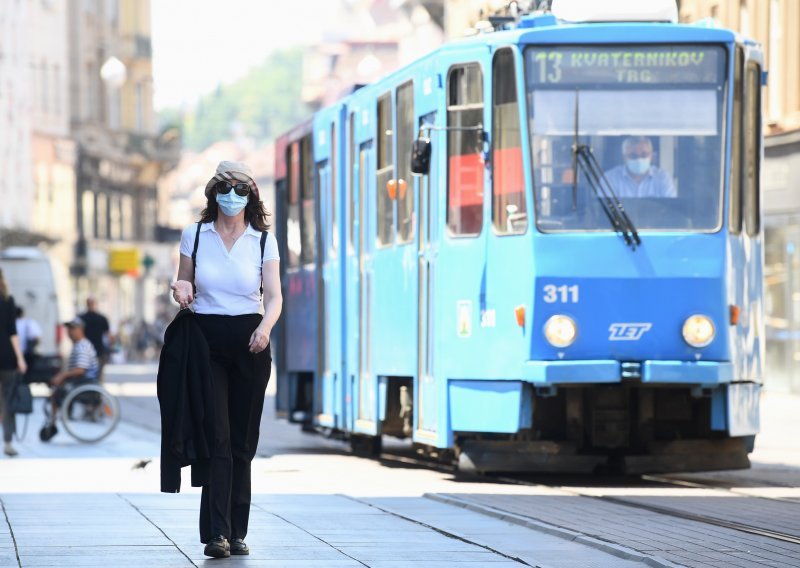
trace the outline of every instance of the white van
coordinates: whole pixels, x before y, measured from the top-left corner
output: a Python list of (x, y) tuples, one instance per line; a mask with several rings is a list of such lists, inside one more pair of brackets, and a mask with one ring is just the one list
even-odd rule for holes
[(35, 247), (8, 247), (0, 252), (0, 267), (16, 304), (24, 309), (26, 316), (35, 320), (42, 328), (42, 338), (38, 345), (37, 352), (46, 357), (64, 355), (69, 346), (62, 342), (63, 328), (61, 324), (74, 316), (75, 310), (67, 271), (63, 264), (47, 255), (43, 250)]

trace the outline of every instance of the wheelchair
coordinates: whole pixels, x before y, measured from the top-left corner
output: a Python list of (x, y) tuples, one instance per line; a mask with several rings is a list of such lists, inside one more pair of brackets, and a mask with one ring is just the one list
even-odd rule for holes
[[(85, 443), (96, 443), (110, 435), (118, 425), (120, 418), (120, 409), (118, 400), (113, 396), (95, 380), (83, 379), (76, 381), (69, 381), (54, 389), (44, 403), (46, 421), (40, 432), (40, 441), (49, 442), (58, 432), (57, 422), (61, 422), (65, 431), (78, 441)], [(55, 400), (57, 404), (57, 415), (52, 417), (52, 404)]]

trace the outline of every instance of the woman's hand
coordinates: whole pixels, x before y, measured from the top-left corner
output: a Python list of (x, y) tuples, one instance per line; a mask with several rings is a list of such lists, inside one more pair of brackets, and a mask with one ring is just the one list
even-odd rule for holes
[(23, 356), (19, 358), (17, 358), (17, 368), (20, 374), (24, 375), (27, 371), (27, 364)]
[(179, 304), (181, 309), (186, 309), (193, 300), (193, 284), (185, 280), (177, 280), (170, 286), (173, 291), (173, 299)]
[(269, 345), (270, 337), (270, 330), (259, 325), (251, 336), (249, 344), (249, 349), (251, 353), (259, 353), (265, 349)]

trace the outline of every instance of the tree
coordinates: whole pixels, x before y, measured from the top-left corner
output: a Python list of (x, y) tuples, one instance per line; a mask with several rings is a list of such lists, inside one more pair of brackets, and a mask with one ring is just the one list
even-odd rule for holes
[[(247, 136), (253, 138), (259, 146), (271, 140), (307, 115), (311, 111), (301, 100), (302, 76), (297, 70), (302, 68), (302, 52), (299, 48), (272, 53), (260, 66), (253, 69), (244, 77), (228, 85), (220, 85), (214, 92), (202, 96), (194, 109), (183, 117), (182, 124), (184, 148), (201, 151), (217, 141), (230, 138), (233, 125), (240, 122)], [(162, 125), (173, 123), (180, 114), (176, 109), (165, 109), (158, 114)]]

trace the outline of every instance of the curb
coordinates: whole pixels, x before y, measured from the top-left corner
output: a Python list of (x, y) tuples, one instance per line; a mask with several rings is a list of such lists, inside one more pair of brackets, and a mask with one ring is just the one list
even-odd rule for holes
[(499, 509), (446, 495), (426, 493), (422, 497), (445, 504), (462, 508), (501, 520), (588, 546), (624, 559), (639, 561), (653, 568), (685, 568), (684, 566), (664, 559), (642, 553), (633, 549), (586, 535), (582, 533), (547, 523), (531, 518), (504, 511)]

